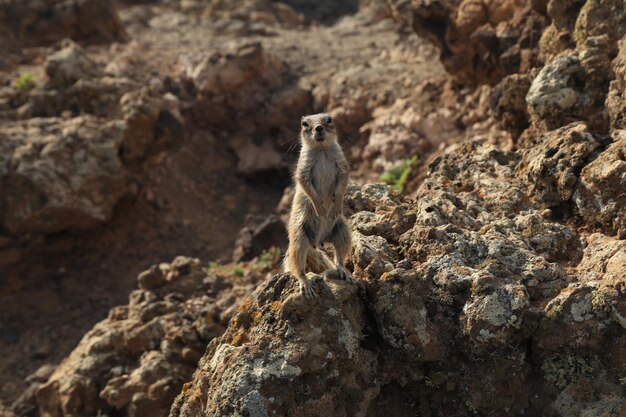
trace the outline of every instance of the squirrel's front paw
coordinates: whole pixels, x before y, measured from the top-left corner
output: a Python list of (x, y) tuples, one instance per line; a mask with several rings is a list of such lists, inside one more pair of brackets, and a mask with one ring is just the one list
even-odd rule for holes
[(299, 285), (300, 291), (303, 296), (307, 299), (309, 300), (313, 300), (317, 299), (318, 296), (316, 292), (313, 287), (313, 283), (308, 279), (304, 279), (306, 280), (300, 280)]
[(338, 265), (337, 266), (337, 272), (339, 276), (339, 278), (351, 283), (356, 283), (356, 281), (352, 275), (345, 267)]

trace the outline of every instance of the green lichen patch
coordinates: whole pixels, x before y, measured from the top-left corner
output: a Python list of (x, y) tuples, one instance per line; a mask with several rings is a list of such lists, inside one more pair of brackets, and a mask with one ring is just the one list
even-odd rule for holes
[(552, 383), (559, 389), (563, 389), (573, 382), (582, 377), (592, 378), (596, 372), (596, 367), (593, 363), (582, 357), (571, 354), (563, 354), (559, 353), (550, 357), (543, 363), (542, 368), (545, 380)]

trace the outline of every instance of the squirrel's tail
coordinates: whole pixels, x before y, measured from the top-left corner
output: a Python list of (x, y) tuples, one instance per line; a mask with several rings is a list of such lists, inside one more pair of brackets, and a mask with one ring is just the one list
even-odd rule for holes
[(327, 270), (335, 267), (333, 263), (326, 253), (321, 250), (313, 248), (310, 248), (307, 253), (306, 266), (306, 270), (313, 273), (320, 274)]
[[(309, 248), (306, 255), (305, 271), (317, 274), (321, 274), (327, 270), (335, 268), (334, 264), (324, 251), (313, 248)], [(283, 260), (283, 270), (288, 273), (297, 274), (298, 264), (300, 262), (289, 257), (289, 249)]]

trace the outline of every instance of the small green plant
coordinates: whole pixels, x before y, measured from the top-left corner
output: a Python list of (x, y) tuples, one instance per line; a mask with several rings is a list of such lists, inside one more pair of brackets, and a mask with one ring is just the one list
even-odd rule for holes
[(390, 169), (382, 174), (380, 178), (384, 182), (391, 186), (399, 192), (403, 193), (408, 179), (413, 167), (417, 160), (417, 156), (412, 156), (412, 157), (404, 161), (399, 165), (395, 167)]
[(208, 266), (203, 271), (208, 275), (234, 275), (238, 277), (244, 277), (248, 272), (255, 271), (263, 271), (269, 269), (273, 266), (280, 260), (281, 254), (280, 248), (274, 247), (262, 252), (259, 256), (248, 262), (243, 262), (224, 264), (217, 262), (210, 262)]
[(99, 409), (97, 412), (96, 416), (94, 417), (108, 417), (108, 415), (102, 412), (103, 411)]
[(36, 81), (35, 77), (31, 74), (27, 72), (24, 73), (19, 76), (13, 83), (14, 86), (19, 89), (24, 90), (29, 90), (35, 87), (36, 83)]
[(619, 382), (622, 387), (626, 387), (626, 376), (619, 378)]
[(271, 247), (271, 248), (262, 252), (258, 258), (258, 262), (261, 269), (265, 269), (270, 267), (276, 263), (281, 257), (281, 252), (280, 248), (276, 247)]

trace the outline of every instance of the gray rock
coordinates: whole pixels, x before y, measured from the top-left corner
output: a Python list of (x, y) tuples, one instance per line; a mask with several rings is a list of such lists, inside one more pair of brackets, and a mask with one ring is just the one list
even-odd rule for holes
[(3, 194), (4, 216), (2, 223), (14, 234), (33, 233), (53, 233), (65, 230), (80, 230), (90, 228), (109, 220), (114, 206), (126, 192), (126, 172), (119, 159), (118, 152), (123, 137), (124, 125), (118, 122), (104, 122), (91, 116), (84, 116), (68, 120), (54, 119), (33, 119), (24, 124), (9, 124), (4, 128), (1, 144), (9, 143), (8, 151), (12, 158), (4, 177), (6, 190)]

